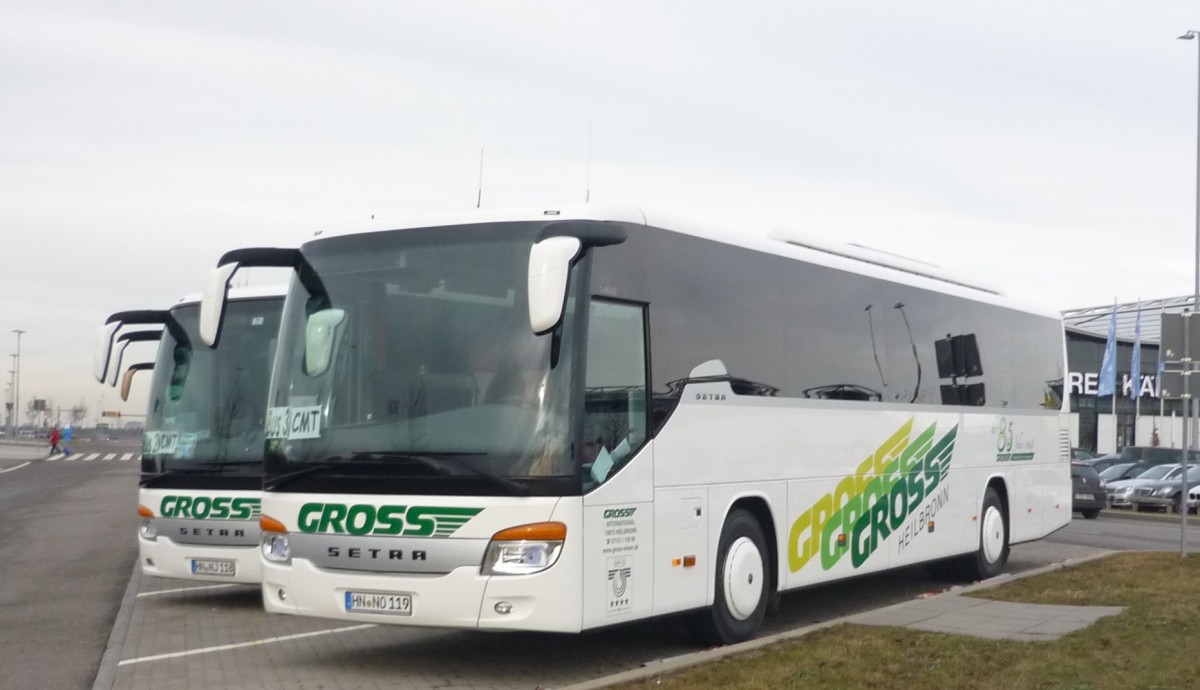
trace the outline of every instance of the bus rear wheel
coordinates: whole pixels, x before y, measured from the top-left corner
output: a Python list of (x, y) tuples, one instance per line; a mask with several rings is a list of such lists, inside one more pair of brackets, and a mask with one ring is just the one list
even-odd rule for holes
[(710, 608), (698, 614), (697, 631), (704, 642), (719, 645), (731, 644), (752, 638), (762, 625), (771, 595), (771, 581), (766, 540), (762, 528), (754, 516), (745, 510), (735, 509), (728, 516), (722, 529), (716, 562), (714, 603)]

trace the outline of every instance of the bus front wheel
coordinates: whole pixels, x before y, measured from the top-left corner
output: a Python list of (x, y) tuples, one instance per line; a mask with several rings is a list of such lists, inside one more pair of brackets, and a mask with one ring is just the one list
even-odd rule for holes
[(980, 519), (980, 539), (977, 551), (964, 557), (959, 564), (962, 577), (968, 580), (982, 580), (997, 576), (1001, 573), (1007, 561), (1009, 550), (1008, 522), (1003, 503), (996, 489), (989, 486), (985, 492)]
[(735, 509), (728, 516), (722, 529), (716, 562), (714, 603), (711, 608), (699, 614), (698, 631), (706, 643), (721, 645), (731, 644), (749, 639), (757, 633), (763, 622), (771, 594), (769, 563), (766, 541), (763, 531), (755, 517), (745, 510)]

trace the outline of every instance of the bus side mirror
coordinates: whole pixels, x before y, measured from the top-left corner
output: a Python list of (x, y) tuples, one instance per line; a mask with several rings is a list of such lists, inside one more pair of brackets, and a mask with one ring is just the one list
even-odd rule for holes
[(552, 236), (535, 243), (530, 250), (528, 270), (528, 298), (530, 326), (533, 332), (540, 335), (553, 329), (561, 321), (565, 307), (567, 288), (571, 262), (579, 255), (583, 243), (576, 237)]
[(134, 375), (139, 371), (148, 370), (153, 368), (153, 363), (139, 363), (130, 366), (125, 372), (122, 378), (121, 395), (122, 401), (128, 401), (129, 393)]
[(343, 309), (325, 309), (316, 312), (309, 316), (306, 326), (305, 359), (304, 368), (307, 376), (318, 376), (327, 370), (332, 359), (337, 329), (344, 319), (346, 314)]
[(235, 262), (222, 265), (210, 270), (201, 301), (199, 328), (202, 341), (209, 347), (215, 347), (219, 337), (225, 309), (229, 283), (240, 264)]

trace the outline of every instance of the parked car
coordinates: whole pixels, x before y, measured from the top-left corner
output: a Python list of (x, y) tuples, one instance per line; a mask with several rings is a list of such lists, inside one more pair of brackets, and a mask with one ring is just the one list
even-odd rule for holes
[[(1181, 483), (1178, 475), (1173, 479), (1169, 479), (1140, 486), (1135, 489), (1133, 499), (1135, 510), (1145, 509), (1180, 512), (1184, 510), (1190, 510), (1181, 499)], [(1193, 489), (1200, 485), (1200, 465), (1193, 465), (1188, 468), (1186, 483), (1188, 494)]]
[(1081, 513), (1085, 519), (1095, 519), (1106, 504), (1105, 482), (1095, 470), (1085, 464), (1077, 462), (1071, 462), (1071, 470), (1073, 489), (1072, 511)]
[(1087, 449), (1071, 447), (1071, 461), (1081, 461), (1079, 462), (1095, 459), (1097, 454)]
[[(1109, 482), (1131, 477), (1124, 476), (1127, 471), (1134, 467), (1136, 463), (1126, 462), (1115, 464), (1101, 470), (1098, 470), (1100, 477)], [(1143, 469), (1137, 469), (1136, 474), (1145, 470)]]
[(1177, 463), (1182, 463), (1182, 450), (1170, 448), (1133, 446), (1124, 448), (1118, 453), (1103, 455), (1086, 462), (1098, 471), (1102, 471), (1108, 467), (1116, 464), (1129, 462), (1150, 464), (1151, 465)]
[(1149, 465), (1133, 478), (1128, 478), (1109, 481), (1107, 487), (1108, 504), (1113, 508), (1131, 507), (1135, 495), (1136, 489), (1140, 486), (1148, 485), (1173, 478), (1177, 479), (1182, 470), (1182, 465)]

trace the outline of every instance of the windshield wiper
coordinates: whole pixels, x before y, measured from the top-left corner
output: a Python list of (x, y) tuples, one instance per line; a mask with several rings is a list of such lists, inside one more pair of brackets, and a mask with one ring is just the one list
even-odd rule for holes
[(316, 473), (325, 470), (344, 466), (344, 461), (327, 461), (306, 462), (303, 468), (290, 472), (270, 477), (265, 478), (264, 485), (264, 489), (269, 490), (275, 490), (301, 477)]
[(213, 468), (188, 467), (165, 470), (148, 477), (141, 480), (140, 486), (145, 487), (151, 487), (169, 478), (175, 478), (185, 476), (198, 476), (219, 474), (227, 470), (224, 468), (219, 467)]
[(484, 452), (432, 453), (363, 452), (362, 452), (352, 453), (352, 459), (369, 459), (375, 461), (406, 460), (414, 462), (435, 470), (439, 475), (449, 477), (460, 477), (467, 476), (483, 480), (495, 486), (505, 489), (515, 495), (529, 495), (529, 488), (523, 483), (501, 476), (493, 474), (472, 466), (460, 459), (461, 457), (486, 456)]

